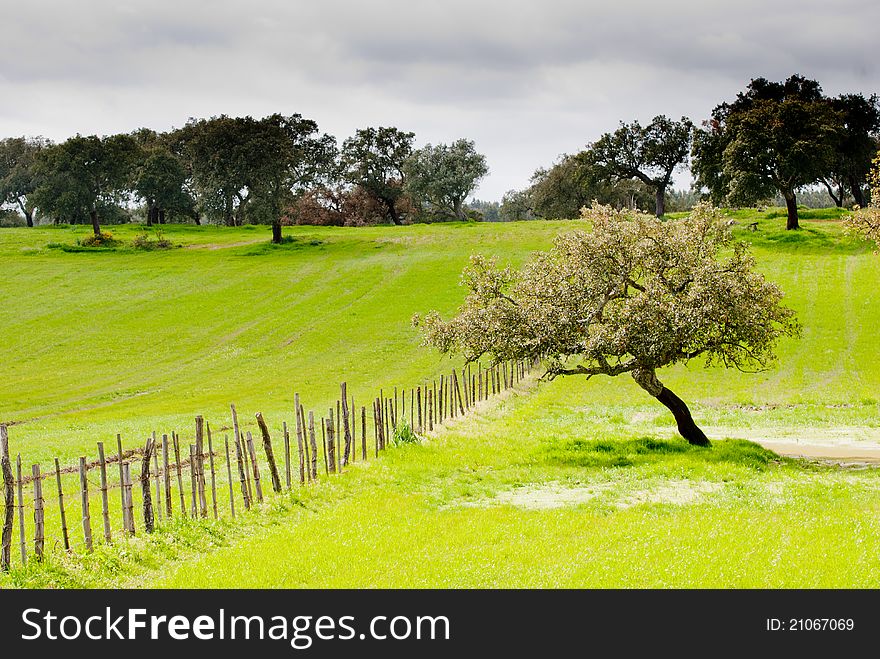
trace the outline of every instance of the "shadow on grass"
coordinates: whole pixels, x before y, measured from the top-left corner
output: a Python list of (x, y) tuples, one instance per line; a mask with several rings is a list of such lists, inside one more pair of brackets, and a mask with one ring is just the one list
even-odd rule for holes
[(762, 471), (770, 462), (778, 462), (781, 458), (775, 453), (747, 440), (727, 440), (713, 442), (709, 448), (692, 446), (682, 439), (667, 440), (648, 437), (630, 439), (612, 440), (603, 439), (591, 440), (558, 438), (549, 442), (542, 451), (544, 459), (547, 463), (558, 466), (594, 468), (625, 467), (650, 464), (664, 461), (686, 459), (707, 464), (723, 462), (738, 464)]

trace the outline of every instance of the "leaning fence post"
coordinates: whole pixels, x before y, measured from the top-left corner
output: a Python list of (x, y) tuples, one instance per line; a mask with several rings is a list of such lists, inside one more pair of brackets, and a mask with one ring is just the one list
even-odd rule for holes
[(235, 445), (240, 485), (242, 492), (244, 506), (246, 511), (250, 509), (250, 502), (246, 479), (246, 473), (244, 465), (241, 447), (239, 443), (235, 441)]
[(306, 460), (304, 453), (303, 437), (304, 435), (304, 420), (301, 418), (299, 396), (297, 392), (294, 397), (295, 415), (295, 421), (299, 467), (299, 475), (300, 485), (306, 482), (305, 474)]
[(57, 456), (54, 460), (60, 513), (62, 526), (62, 534), (64, 547), (66, 551), (70, 550), (68, 531), (64, 503), (64, 498), (61, 477), (61, 470), (58, 457)]
[(85, 543), (87, 551), (92, 551), (93, 543), (90, 519), (89, 493), (87, 475), (87, 468), (86, 459), (84, 456), (79, 458), (79, 472), (81, 487), (82, 509), (82, 525)]
[(290, 439), (289, 432), (286, 421), (282, 421), (282, 431), (284, 447), (285, 467), (285, 483), (288, 490), (291, 489), (291, 467), (290, 444)]
[(168, 435), (163, 432), (162, 441), (163, 463), (163, 475), (165, 494), (166, 515), (170, 520), (173, 515), (173, 510), (172, 491), (170, 465)]
[(0, 425), (0, 468), (3, 476), (5, 512), (2, 530), (2, 545), (0, 545), (0, 570), (9, 571), (11, 560), (11, 547), (15, 508), (14, 493), (14, 484), (8, 445), (8, 433), (6, 425)]
[(204, 418), (200, 415), (195, 418), (196, 425), (194, 453), (195, 463), (192, 468), (195, 476), (196, 491), (197, 495), (197, 514), (202, 517), (207, 517), (207, 506), (205, 494), (204, 463), (203, 459), (204, 453)]
[(181, 513), (182, 517), (186, 517), (186, 510), (187, 512), (185, 492), (183, 486), (182, 468), (179, 444), (179, 437), (172, 430), (172, 440), (175, 457), (175, 462), (179, 493)]
[(248, 430), (246, 434), (247, 440), (248, 456), (250, 457), (253, 474), (254, 485), (258, 502), (263, 503), (263, 493), (261, 483), (261, 477), (256, 453), (251, 433)]
[(269, 468), (272, 486), (275, 493), (280, 493), (282, 489), (274, 455), (271, 439), (267, 425), (261, 413), (257, 412), (255, 416), (261, 433), (263, 446)]

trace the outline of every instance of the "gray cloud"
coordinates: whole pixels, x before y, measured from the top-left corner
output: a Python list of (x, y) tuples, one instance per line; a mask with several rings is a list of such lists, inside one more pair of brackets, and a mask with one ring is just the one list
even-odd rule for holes
[(818, 79), (828, 93), (880, 91), (873, 32), (880, 10), (871, 0), (761, 2), (757, 0), (645, 3), (628, 0), (606, 3), (546, 0), (542, 2), (353, 0), (216, 2), (82, 0), (76, 3), (35, 1), (4, 9), (4, 38), (0, 43), (0, 134), (42, 134), (57, 140), (78, 132), (110, 133), (145, 126), (163, 129), (182, 125), (190, 116), (302, 112), (341, 140), (363, 125), (391, 124), (415, 131), (421, 144), (469, 137), (488, 156), (491, 172), (477, 194), (498, 199), (505, 190), (525, 185), (536, 167), (549, 164), (562, 152), (574, 152), (623, 120), (647, 120), (659, 113), (703, 119), (718, 102), (731, 99), (755, 76), (781, 79), (796, 72)]

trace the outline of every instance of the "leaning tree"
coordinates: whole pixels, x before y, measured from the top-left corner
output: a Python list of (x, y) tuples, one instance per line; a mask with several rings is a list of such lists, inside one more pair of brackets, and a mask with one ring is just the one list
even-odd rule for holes
[(709, 445), (709, 440), (693, 420), (687, 405), (658, 379), (657, 369), (700, 357), (707, 363), (747, 370), (765, 367), (773, 358), (777, 339), (800, 331), (793, 311), (780, 304), (784, 293), (757, 272), (747, 243), (734, 241), (721, 213), (709, 205), (699, 204), (687, 218), (663, 222), (643, 213), (596, 205), (583, 211), (592, 228), (559, 235), (550, 251), (538, 252), (518, 271), (498, 268), (494, 259), (474, 255), (461, 280), (470, 291), (457, 315), (445, 322), (436, 311), (412, 321), (423, 330), (424, 343), (446, 352), (462, 352), (469, 363), (487, 355), (495, 360), (542, 358), (548, 379), (561, 375), (614, 376), (629, 373), (638, 385), (666, 406), (674, 415), (680, 435), (693, 445)]

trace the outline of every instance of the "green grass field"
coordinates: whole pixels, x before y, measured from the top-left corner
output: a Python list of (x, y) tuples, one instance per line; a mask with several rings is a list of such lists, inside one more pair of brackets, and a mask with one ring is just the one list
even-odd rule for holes
[[(782, 459), (744, 439), (842, 437), (852, 441), (880, 439), (880, 365), (874, 340), (880, 320), (880, 262), (868, 245), (842, 235), (835, 213), (805, 213), (800, 233), (786, 232), (775, 208), (763, 213), (738, 211), (736, 235), (753, 243), (761, 271), (782, 287), (804, 327), (802, 338), (781, 343), (779, 364), (764, 373), (744, 374), (690, 364), (660, 374), (666, 384), (690, 403), (696, 419), (717, 441), (711, 450), (693, 450), (674, 438), (667, 413), (628, 378), (530, 382), (417, 445), (397, 448), (341, 477), (282, 495), (235, 522), (176, 522), (153, 535), (98, 548), (92, 555), (51, 553), (47, 562), (0, 577), (0, 585), (234, 587), (752, 587), (876, 587), (880, 581), (877, 471), (832, 468)], [(410, 315), (435, 308), (448, 315), (464, 297), (457, 278), (469, 254), (480, 250), (516, 265), (574, 222), (526, 222), (347, 229), (291, 226), (285, 245), (269, 246), (266, 228), (165, 227), (164, 234), (182, 247), (166, 251), (76, 251), (71, 248), (87, 227), (0, 230), (0, 302), (4, 312), (0, 421), (9, 422), (11, 451), (47, 468), (54, 456), (71, 465), (79, 454), (93, 457), (97, 440), (114, 446), (117, 432), (130, 447), (140, 446), (151, 431), (191, 434), (194, 415), (203, 414), (216, 430), (228, 425), (231, 402), (254, 431), (253, 412), (262, 411), (274, 432), (292, 419), (293, 394), (299, 392), (307, 409), (326, 410), (344, 378), (360, 406), (382, 388), (414, 385), (456, 364), (420, 346)], [(119, 226), (114, 234), (130, 241), (141, 229)]]

